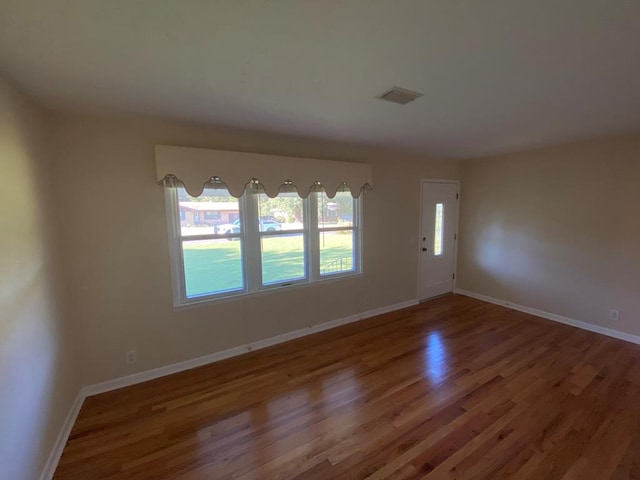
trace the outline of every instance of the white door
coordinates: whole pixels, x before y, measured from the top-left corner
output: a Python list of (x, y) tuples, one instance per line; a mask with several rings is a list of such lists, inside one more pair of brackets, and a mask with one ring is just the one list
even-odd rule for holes
[(421, 209), (421, 233), (419, 245), (420, 251), (420, 300), (424, 300), (453, 291), (457, 231), (458, 193), (458, 183), (422, 182), (421, 197), (422, 204)]

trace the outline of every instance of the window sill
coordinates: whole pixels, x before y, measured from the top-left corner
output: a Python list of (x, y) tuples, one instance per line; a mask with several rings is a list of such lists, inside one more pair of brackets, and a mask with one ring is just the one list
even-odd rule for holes
[(251, 298), (263, 296), (285, 291), (297, 290), (325, 284), (333, 283), (344, 280), (352, 280), (363, 276), (363, 272), (353, 272), (353, 273), (330, 275), (332, 276), (318, 280), (295, 283), (288, 285), (279, 285), (266, 287), (258, 291), (250, 292), (231, 293), (228, 295), (211, 298), (206, 298), (198, 299), (184, 303), (173, 305), (173, 311), (179, 311), (188, 310), (210, 306), (216, 304), (242, 300), (247, 298)]

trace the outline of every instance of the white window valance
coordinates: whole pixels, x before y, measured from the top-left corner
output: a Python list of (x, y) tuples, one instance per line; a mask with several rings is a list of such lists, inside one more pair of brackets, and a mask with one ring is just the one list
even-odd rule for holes
[(241, 197), (248, 183), (260, 184), (264, 192), (270, 197), (276, 197), (281, 190), (295, 188), (301, 197), (306, 198), (310, 192), (323, 189), (329, 197), (333, 198), (337, 191), (349, 190), (353, 197), (358, 197), (360, 193), (372, 187), (372, 169), (370, 164), (338, 161), (334, 161), (272, 155), (197, 148), (156, 145), (157, 180), (162, 183), (166, 177), (175, 178), (183, 184), (190, 195), (196, 197), (202, 193), (204, 186), (214, 179), (225, 184), (231, 195)]

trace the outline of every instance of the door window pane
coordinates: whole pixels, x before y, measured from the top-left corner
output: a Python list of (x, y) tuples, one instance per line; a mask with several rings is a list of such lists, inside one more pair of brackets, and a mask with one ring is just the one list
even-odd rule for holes
[(191, 197), (181, 186), (178, 190), (178, 202), (181, 236), (186, 237), (196, 235), (205, 235), (225, 233), (240, 233), (239, 216), (239, 202), (237, 198), (231, 196), (226, 188), (205, 188), (200, 197)]
[(354, 248), (354, 235), (353, 230), (340, 230), (336, 231), (319, 231), (320, 261), (320, 271), (321, 275), (328, 275), (353, 271), (355, 267)]
[(182, 242), (186, 296), (188, 298), (234, 291), (243, 289), (242, 259), (241, 242), (237, 238), (234, 242), (226, 239), (213, 239), (215, 240), (187, 241)]
[(302, 230), (304, 219), (303, 199), (298, 196), (297, 193), (281, 193), (275, 198), (270, 198), (266, 194), (258, 194), (259, 228), (259, 232), (271, 232), (285, 230)]
[(306, 278), (305, 266), (304, 235), (300, 233), (295, 234), (267, 235), (261, 236), (262, 276), (262, 282), (264, 285), (298, 280)]
[(320, 229), (334, 227), (349, 227), (353, 226), (354, 210), (354, 200), (350, 192), (337, 192), (335, 197), (331, 199), (324, 193), (318, 193), (318, 226)]
[(437, 203), (435, 211), (435, 221), (434, 244), (434, 255), (439, 256), (443, 254), (443, 242), (444, 224), (443, 226), (444, 218), (444, 207), (443, 203)]

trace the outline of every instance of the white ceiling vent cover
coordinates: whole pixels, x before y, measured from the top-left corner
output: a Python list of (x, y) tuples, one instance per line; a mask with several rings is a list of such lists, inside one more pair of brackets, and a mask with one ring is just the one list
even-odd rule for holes
[(377, 96), (379, 99), (395, 103), (404, 105), (413, 101), (418, 98), (423, 96), (423, 94), (418, 92), (413, 91), (399, 87), (395, 86), (392, 89)]

